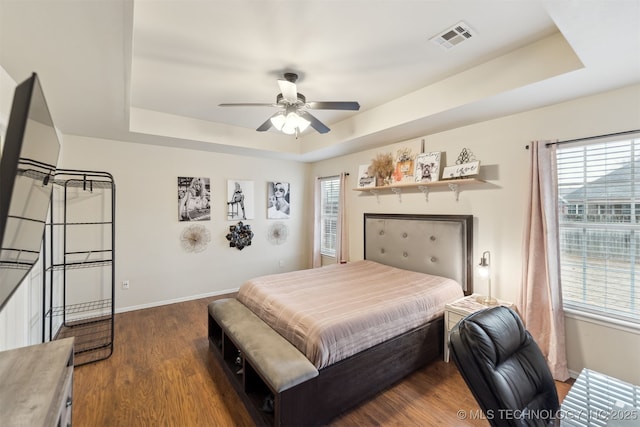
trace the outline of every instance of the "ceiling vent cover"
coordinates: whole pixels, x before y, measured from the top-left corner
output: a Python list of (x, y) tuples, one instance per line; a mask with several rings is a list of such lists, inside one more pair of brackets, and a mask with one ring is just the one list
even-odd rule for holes
[(462, 21), (430, 39), (435, 44), (440, 46), (445, 49), (449, 49), (463, 42), (468, 40), (476, 35), (469, 25)]

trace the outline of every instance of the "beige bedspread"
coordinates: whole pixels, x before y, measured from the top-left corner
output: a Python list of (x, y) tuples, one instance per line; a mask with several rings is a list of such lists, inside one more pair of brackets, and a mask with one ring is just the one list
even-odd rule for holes
[(451, 279), (403, 270), (366, 260), (344, 264), (338, 264), (319, 268), (258, 277), (243, 284), (239, 290), (238, 299), (306, 355), (315, 366), (320, 369), (398, 335), (442, 315), (445, 304), (463, 296), (461, 286)]

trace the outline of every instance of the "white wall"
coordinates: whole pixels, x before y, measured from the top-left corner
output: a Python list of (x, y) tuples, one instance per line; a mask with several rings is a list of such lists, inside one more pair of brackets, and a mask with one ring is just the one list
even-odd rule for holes
[[(532, 140), (550, 139), (563, 140), (640, 128), (640, 86), (635, 86), (553, 106), (426, 136), (425, 151), (440, 151), (446, 154), (446, 165), (454, 164), (462, 148), (470, 149), (481, 163), (481, 177), (487, 183), (462, 188), (457, 203), (453, 194), (446, 189), (431, 191), (426, 202), (424, 194), (417, 190), (403, 192), (400, 199), (389, 191), (377, 197), (366, 192), (349, 191), (349, 207), (350, 255), (352, 261), (363, 257), (362, 216), (366, 212), (454, 214), (474, 214), (474, 262), (479, 260), (482, 251), (491, 250), (493, 272), (492, 286), (494, 295), (504, 300), (517, 301), (521, 280), (522, 238), (525, 214), (525, 202), (528, 185), (529, 152), (524, 147)], [(568, 316), (566, 325), (569, 368), (577, 373), (586, 366), (640, 385), (640, 366), (636, 360), (640, 350), (640, 330), (614, 329)], [(352, 189), (356, 187), (358, 165), (370, 163), (377, 153), (391, 152), (394, 156), (399, 148), (409, 147), (416, 153), (420, 152), (421, 138), (320, 162), (313, 165), (312, 175), (329, 175), (344, 171), (350, 172)], [(475, 290), (479, 293), (486, 293), (486, 281), (474, 276)]]
[[(116, 311), (123, 311), (234, 291), (248, 278), (260, 275), (306, 268), (310, 257), (305, 226), (308, 214), (305, 210), (309, 194), (305, 189), (310, 166), (299, 162), (267, 160), (261, 158), (238, 156), (65, 135), (64, 148), (59, 165), (60, 168), (104, 171), (113, 174), (116, 185), (116, 276)], [(201, 222), (211, 233), (212, 241), (207, 249), (200, 253), (187, 253), (180, 246), (180, 235), (183, 229), (195, 222), (178, 222), (177, 181), (178, 176), (196, 176), (209, 177), (211, 186), (211, 220)], [(252, 229), (255, 235), (251, 245), (240, 250), (230, 247), (226, 237), (230, 226), (238, 222), (226, 220), (227, 179), (238, 180), (253, 180), (255, 193), (255, 219), (245, 221)], [(266, 220), (267, 181), (285, 181), (291, 183), (291, 219)], [(283, 245), (273, 245), (267, 241), (268, 227), (278, 220), (289, 227), (289, 237)], [(130, 280), (130, 290), (122, 290), (120, 285), (123, 280)]]

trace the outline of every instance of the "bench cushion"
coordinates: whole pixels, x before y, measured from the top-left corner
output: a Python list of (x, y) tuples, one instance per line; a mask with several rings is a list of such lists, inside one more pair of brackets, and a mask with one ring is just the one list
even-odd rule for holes
[(265, 323), (245, 306), (234, 298), (226, 298), (211, 302), (208, 307), (209, 313), (223, 329), (266, 383), (277, 393), (290, 388), (318, 375), (318, 370), (300, 351)]

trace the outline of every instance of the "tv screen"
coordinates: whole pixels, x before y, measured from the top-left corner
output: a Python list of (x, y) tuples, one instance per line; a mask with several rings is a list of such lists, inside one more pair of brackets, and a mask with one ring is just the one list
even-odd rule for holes
[(37, 75), (34, 74), (16, 87), (6, 131), (0, 166), (0, 311), (38, 260), (43, 237), (52, 188), (52, 180), (57, 164), (60, 146), (57, 134)]

